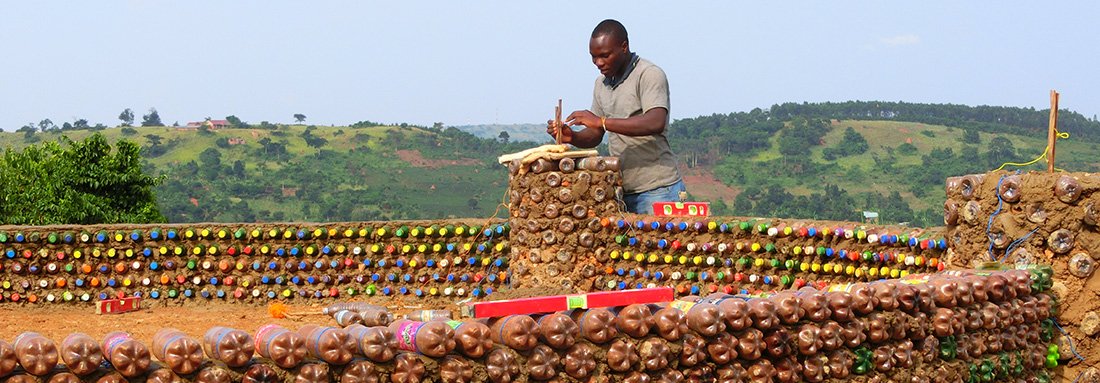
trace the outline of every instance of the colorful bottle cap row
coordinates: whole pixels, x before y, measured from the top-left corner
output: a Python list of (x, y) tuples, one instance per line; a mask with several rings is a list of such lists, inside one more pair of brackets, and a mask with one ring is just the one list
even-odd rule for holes
[(357, 260), (352, 258), (278, 261), (242, 260), (220, 259), (157, 260), (145, 262), (141, 260), (119, 261), (113, 264), (101, 263), (95, 265), (88, 263), (77, 265), (71, 262), (63, 265), (56, 262), (51, 262), (44, 265), (9, 262), (6, 267), (0, 263), (0, 271), (6, 270), (13, 274), (20, 275), (28, 274), (32, 275), (66, 273), (72, 274), (79, 273), (121, 274), (146, 270), (153, 271), (183, 269), (229, 272), (234, 271), (266, 271), (285, 270), (290, 271), (329, 270), (342, 270), (348, 268), (363, 270), (370, 268), (384, 269), (389, 268), (403, 269), (471, 267), (505, 268), (508, 264), (508, 258), (500, 257), (463, 257), (457, 256), (453, 258), (425, 259), (419, 257), (390, 259), (383, 258), (374, 260), (368, 259)]
[(287, 288), (281, 289), (237, 288), (232, 290), (207, 288), (201, 289), (184, 288), (180, 289), (171, 288), (162, 290), (154, 289), (129, 293), (121, 291), (112, 292), (76, 291), (50, 292), (42, 295), (34, 293), (0, 293), (0, 301), (36, 303), (41, 302), (68, 302), (77, 301), (84, 302), (131, 297), (138, 297), (154, 299), (230, 299), (269, 299), (310, 298), (314, 299), (337, 298), (342, 295), (389, 296), (403, 295), (419, 297), (447, 296), (483, 298), (495, 293), (492, 286), (459, 287), (454, 286), (438, 287), (392, 286), (377, 287), (372, 285), (361, 289), (333, 287), (315, 290)]
[[(808, 245), (804, 246), (780, 247), (773, 243), (749, 242), (745, 241), (729, 243), (712, 243), (708, 242), (702, 243), (689, 242), (684, 243), (676, 239), (642, 239), (638, 237), (621, 234), (614, 237), (614, 242), (620, 246), (639, 247), (654, 250), (678, 251), (712, 253), (737, 252), (778, 252), (800, 254), (814, 254), (832, 256), (832, 252), (845, 250), (836, 250), (832, 247)], [(946, 244), (944, 240), (923, 240), (915, 243), (911, 247), (923, 250), (946, 250)]]
[(29, 249), (18, 250), (13, 248), (4, 249), (1, 254), (7, 259), (24, 258), (49, 258), (64, 259), (68, 257), (79, 259), (83, 257), (132, 258), (138, 256), (146, 257), (161, 256), (179, 256), (188, 255), (201, 256), (236, 255), (255, 256), (308, 256), (382, 254), (443, 253), (502, 253), (511, 249), (507, 241), (496, 242), (466, 243), (377, 244), (344, 246), (343, 244), (294, 246), (286, 247), (269, 245), (245, 246), (239, 248), (234, 246), (224, 247), (217, 245), (195, 245), (190, 247), (168, 246), (136, 248), (106, 248), (78, 249), (67, 252), (63, 250)]
[(119, 231), (102, 230), (95, 232), (46, 232), (14, 233), (0, 232), (0, 243), (41, 243), (54, 244), (165, 241), (208, 239), (229, 240), (301, 240), (335, 238), (355, 239), (360, 238), (385, 238), (392, 237), (407, 238), (432, 237), (437, 238), (482, 236), (488, 238), (507, 236), (511, 226), (505, 223), (483, 227), (479, 225), (456, 225), (452, 224), (421, 226), (383, 226), (375, 228), (318, 228), (308, 229), (292, 228), (252, 229), (238, 228), (234, 229), (226, 228), (213, 229), (207, 228), (162, 229)]
[(634, 229), (645, 231), (661, 231), (674, 233), (678, 232), (719, 233), (749, 232), (774, 237), (782, 237), (793, 236), (803, 238), (835, 238), (854, 239), (873, 244), (879, 244), (888, 245), (901, 244), (913, 247), (920, 246), (921, 241), (930, 241), (930, 248), (940, 247), (941, 240), (925, 239), (911, 237), (907, 234), (896, 234), (884, 233), (884, 229), (876, 232), (860, 229), (839, 227), (833, 228), (798, 227), (786, 226), (774, 227), (769, 223), (757, 223), (746, 221), (725, 223), (713, 221), (704, 222), (666, 221), (651, 221), (639, 220), (631, 222), (623, 219), (614, 220), (604, 219), (600, 224), (607, 226), (614, 222), (614, 227), (621, 230)]
[[(792, 269), (801, 268), (805, 272), (813, 264), (820, 262), (802, 260), (795, 258), (783, 259), (772, 257), (754, 257), (744, 256), (736, 258), (694, 255), (690, 256), (683, 254), (678, 255), (634, 252), (616, 249), (609, 252), (608, 257), (613, 261), (617, 261), (656, 264), (664, 264), (704, 266), (723, 266), (728, 267), (737, 266), (745, 268), (752, 267), (765, 267)], [(922, 255), (908, 255), (886, 252), (873, 252), (867, 251), (860, 253), (842, 251), (822, 257), (842, 261), (888, 264), (907, 266), (938, 268), (942, 269), (941, 263), (937, 257), (926, 257)]]
[(159, 276), (103, 278), (96, 277), (80, 278), (63, 278), (12, 281), (8, 280), (0, 281), (0, 290), (21, 289), (80, 288), (119, 287), (163, 285), (219, 285), (248, 287), (254, 285), (323, 285), (355, 283), (366, 283), (386, 281), (391, 282), (420, 283), (441, 283), (445, 282), (449, 284), (482, 283), (499, 284), (508, 282), (508, 272), (471, 273), (435, 273), (415, 274), (379, 273), (352, 275), (291, 275), (225, 276), (175, 275), (163, 274)]

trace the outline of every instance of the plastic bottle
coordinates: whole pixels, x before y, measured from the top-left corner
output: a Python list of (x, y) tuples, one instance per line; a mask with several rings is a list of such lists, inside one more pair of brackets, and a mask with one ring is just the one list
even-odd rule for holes
[(405, 319), (416, 321), (426, 322), (436, 320), (448, 321), (453, 319), (453, 313), (448, 310), (416, 310), (405, 315)]
[(354, 324), (344, 329), (358, 345), (360, 354), (375, 362), (383, 363), (388, 362), (393, 359), (397, 352), (397, 341), (393, 331), (387, 327), (383, 326), (368, 327), (358, 324)]
[(51, 340), (35, 332), (25, 332), (17, 336), (13, 341), (13, 348), (20, 365), (30, 374), (38, 376), (42, 376), (47, 374), (53, 370), (57, 365), (59, 354), (55, 343)]
[(310, 356), (317, 358), (327, 363), (337, 365), (344, 365), (351, 361), (358, 347), (358, 345), (348, 333), (339, 328), (326, 326), (319, 326), (310, 324), (299, 328), (298, 333), (304, 337), (307, 351)]
[(204, 334), (203, 341), (203, 345), (207, 355), (211, 358), (224, 362), (228, 367), (241, 367), (247, 364), (251, 360), (255, 350), (255, 344), (252, 338), (247, 332), (237, 329), (219, 326), (211, 328)]
[(95, 371), (104, 362), (104, 357), (100, 348), (95, 339), (88, 335), (83, 333), (72, 333), (63, 340), (60, 351), (60, 357), (70, 371), (79, 376), (87, 375)]
[(3, 340), (0, 340), (0, 377), (6, 376), (14, 370), (18, 362), (18, 359), (12, 346)]
[(359, 313), (354, 311), (345, 310), (341, 310), (333, 314), (333, 317), (338, 325), (342, 327), (347, 327), (353, 324), (361, 324), (363, 320)]
[(257, 329), (255, 340), (255, 352), (262, 357), (270, 359), (279, 367), (287, 369), (297, 366), (307, 355), (304, 338), (297, 333), (275, 324), (268, 324)]
[(389, 328), (394, 332), (397, 339), (398, 347), (401, 350), (420, 353), (432, 357), (442, 357), (455, 348), (454, 330), (443, 321), (423, 322), (404, 320), (399, 320), (390, 324)]
[(129, 333), (123, 332), (113, 332), (106, 335), (102, 346), (102, 350), (105, 357), (123, 377), (130, 378), (138, 376), (145, 373), (148, 369), (150, 365), (150, 352), (146, 346), (132, 337)]
[(203, 360), (202, 348), (200, 343), (179, 330), (171, 328), (163, 328), (154, 333), (152, 345), (152, 353), (171, 370), (177, 374), (186, 375), (198, 370)]

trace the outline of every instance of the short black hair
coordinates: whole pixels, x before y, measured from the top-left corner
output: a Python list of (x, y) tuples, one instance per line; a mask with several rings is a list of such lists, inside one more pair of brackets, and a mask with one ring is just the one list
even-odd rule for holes
[(628, 35), (626, 29), (620, 22), (613, 19), (606, 19), (599, 23), (594, 29), (591, 37), (595, 38), (599, 36), (608, 36), (619, 41), (628, 42)]

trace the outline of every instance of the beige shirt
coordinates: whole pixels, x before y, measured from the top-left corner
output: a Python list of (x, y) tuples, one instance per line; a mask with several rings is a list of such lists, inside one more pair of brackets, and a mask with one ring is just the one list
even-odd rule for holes
[[(677, 158), (671, 150), (664, 132), (655, 135), (631, 137), (607, 131), (611, 156), (619, 157), (622, 171), (624, 193), (639, 193), (671, 185), (681, 180), (677, 167)], [(596, 115), (611, 118), (624, 118), (640, 115), (651, 109), (660, 107), (670, 111), (669, 88), (665, 73), (657, 66), (645, 59), (639, 59), (637, 65), (616, 88), (604, 84), (604, 76), (600, 74), (595, 83), (592, 111)], [(666, 132), (669, 126), (666, 120)]]

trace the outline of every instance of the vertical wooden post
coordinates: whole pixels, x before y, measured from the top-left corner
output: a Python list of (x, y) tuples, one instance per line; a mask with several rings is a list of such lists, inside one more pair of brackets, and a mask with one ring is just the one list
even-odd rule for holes
[(563, 123), (561, 119), (562, 111), (562, 101), (560, 98), (555, 110), (555, 118), (554, 123), (556, 130), (555, 129), (556, 135), (556, 144), (561, 144), (561, 130), (563, 127)]
[(1058, 103), (1059, 95), (1055, 90), (1051, 90), (1050, 95), (1051, 105), (1048, 132), (1048, 143), (1049, 151), (1047, 154), (1047, 167), (1048, 173), (1053, 173), (1055, 165), (1055, 148), (1057, 136), (1057, 125)]

